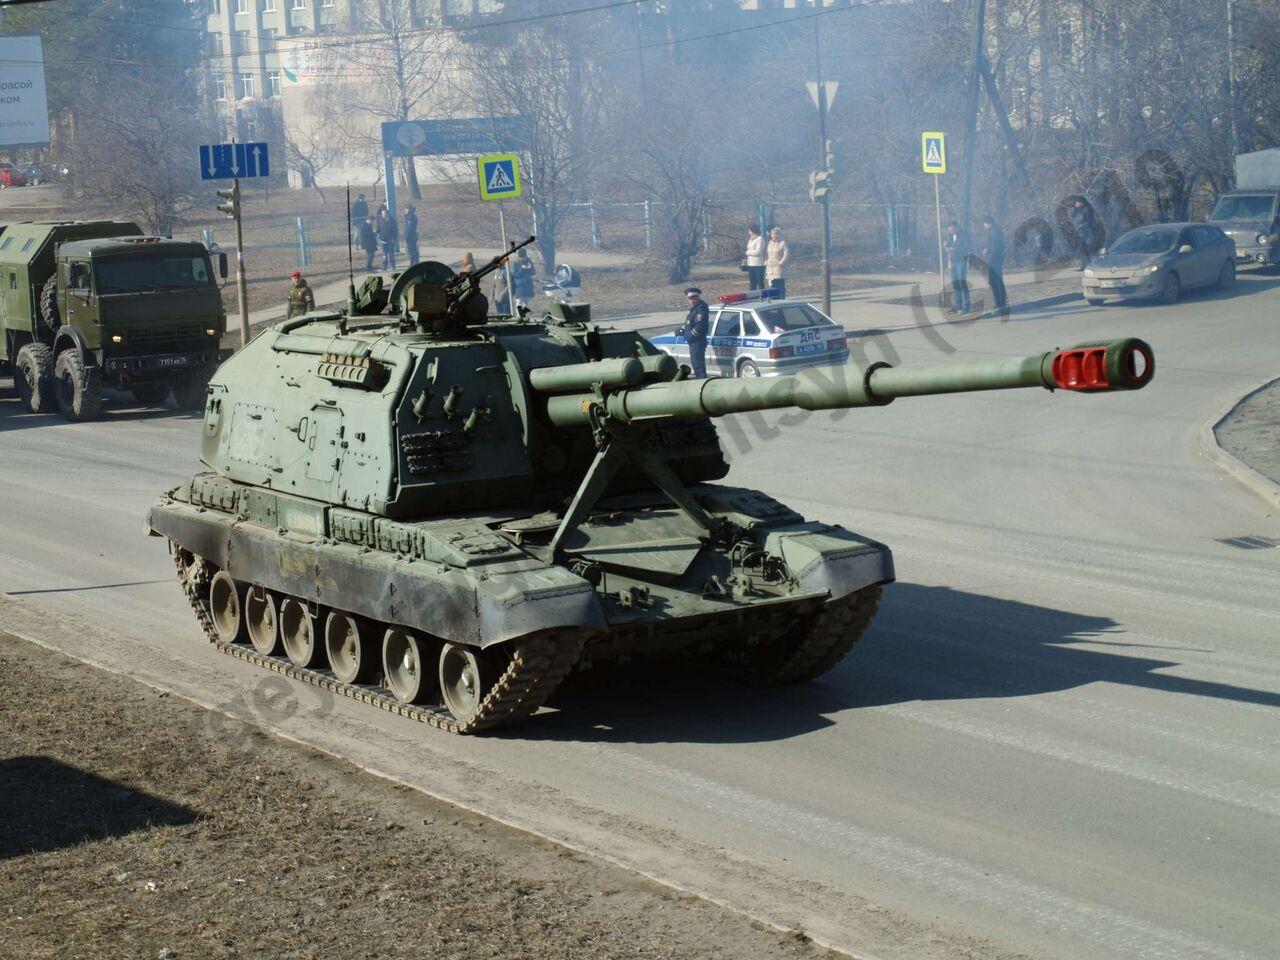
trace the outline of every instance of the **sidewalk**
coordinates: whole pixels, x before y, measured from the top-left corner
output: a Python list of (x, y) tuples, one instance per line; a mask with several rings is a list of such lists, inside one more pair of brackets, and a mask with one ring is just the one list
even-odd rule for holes
[(1202, 433), (1202, 447), (1207, 455), (1272, 506), (1280, 506), (1280, 379), (1276, 379), (1245, 396), (1220, 418), (1206, 425)]

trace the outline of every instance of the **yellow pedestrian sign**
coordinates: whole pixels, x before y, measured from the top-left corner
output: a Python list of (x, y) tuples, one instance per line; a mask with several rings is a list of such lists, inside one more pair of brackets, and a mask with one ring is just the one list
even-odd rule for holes
[(519, 197), (521, 193), (521, 185), (518, 166), (518, 157), (514, 153), (479, 157), (477, 161), (478, 176), (480, 195), (483, 200), (499, 200)]
[(946, 166), (945, 135), (940, 132), (923, 132), (922, 137), (922, 165), (924, 173), (937, 174), (946, 174)]

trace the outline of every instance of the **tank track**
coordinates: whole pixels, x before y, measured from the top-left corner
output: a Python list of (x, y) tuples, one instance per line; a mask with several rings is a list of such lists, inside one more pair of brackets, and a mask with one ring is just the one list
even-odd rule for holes
[(482, 701), (475, 715), (464, 724), (442, 706), (405, 703), (373, 686), (343, 683), (326, 671), (300, 667), (285, 658), (263, 655), (251, 648), (219, 639), (203, 595), (211, 575), (206, 562), (197, 563), (194, 577), (189, 574), (176, 547), (171, 546), (178, 579), (207, 639), (221, 652), (272, 671), (455, 734), (470, 734), (530, 716), (537, 711), (579, 661), (586, 636), (579, 630), (544, 631), (511, 642), (512, 660)]
[(769, 653), (778, 653), (775, 643), (787, 645), (781, 657), (767, 664), (764, 660), (754, 657), (750, 648), (733, 652), (729, 657), (745, 680), (770, 685), (801, 682), (814, 679), (836, 666), (848, 653), (861, 636), (875, 615), (881, 594), (881, 586), (872, 586), (831, 602), (805, 623), (774, 641), (766, 641), (764, 645)]

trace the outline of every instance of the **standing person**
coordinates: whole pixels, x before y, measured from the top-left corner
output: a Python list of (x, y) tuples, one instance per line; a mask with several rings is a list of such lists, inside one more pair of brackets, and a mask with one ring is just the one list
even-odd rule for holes
[(947, 256), (952, 292), (952, 304), (949, 313), (969, 313), (971, 308), (969, 286), (967, 280), (967, 262), (969, 250), (968, 238), (957, 221), (953, 220), (948, 223), (944, 247)]
[(1083, 198), (1077, 197), (1069, 214), (1080, 246), (1080, 263), (1079, 270), (1083, 271), (1089, 264), (1094, 235), (1092, 220)]
[(299, 270), (295, 270), (290, 273), (291, 281), (291, 286), (289, 290), (286, 319), (307, 313), (315, 309), (315, 303), (314, 294)]
[(382, 253), (382, 269), (395, 271), (396, 267), (396, 250), (398, 243), (398, 227), (395, 219), (384, 206), (380, 209), (379, 220), (377, 226), (377, 234)]
[(702, 291), (694, 286), (684, 290), (689, 308), (685, 323), (676, 334), (684, 337), (688, 345), (693, 378), (698, 379), (706, 379), (705, 355), (709, 330), (709, 307), (701, 298)]
[(988, 213), (983, 218), (984, 234), (981, 256), (987, 267), (989, 284), (992, 294), (996, 311), (1007, 315), (1008, 311), (1007, 290), (1003, 278), (1003, 268), (1005, 256), (1005, 238), (1002, 228), (996, 223), (992, 214)]
[(534, 279), (537, 272), (534, 264), (529, 258), (525, 249), (521, 248), (517, 252), (517, 261), (512, 267), (512, 282), (516, 306), (528, 306), (535, 294)]
[(770, 237), (767, 247), (766, 272), (766, 285), (777, 290), (779, 298), (786, 298), (786, 265), (789, 259), (789, 249), (780, 229), (776, 226), (770, 229)]
[(409, 204), (405, 209), (403, 219), (404, 238), (409, 267), (419, 262), (418, 229), (418, 220), (415, 207)]
[(371, 215), (360, 224), (359, 239), (359, 245), (366, 255), (366, 264), (365, 269), (366, 273), (371, 273), (373, 269), (373, 259), (378, 247), (377, 225), (374, 219)]
[(495, 274), (492, 302), (495, 314), (502, 316), (511, 316), (511, 301), (507, 285), (505, 270), (497, 270)]
[(358, 230), (363, 222), (369, 217), (369, 207), (364, 193), (358, 193), (356, 200), (351, 204), (350, 217), (353, 224)]
[(464, 251), (458, 272), (462, 274), (468, 274), (474, 272), (475, 268), (473, 255), (471, 251)]
[(763, 288), (766, 262), (766, 245), (757, 225), (753, 223), (747, 226), (747, 241), (745, 254), (749, 284), (749, 288), (754, 291)]

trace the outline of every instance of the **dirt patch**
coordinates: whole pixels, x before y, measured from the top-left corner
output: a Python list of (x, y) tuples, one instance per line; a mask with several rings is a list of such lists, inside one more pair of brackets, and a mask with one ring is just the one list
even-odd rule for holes
[(1251, 395), (1235, 408), (1215, 431), (1220, 446), (1254, 470), (1280, 485), (1280, 380), (1276, 380)]
[(6, 815), (0, 821), (0, 916), (6, 956), (30, 958), (436, 957), (679, 958), (834, 958), (799, 935), (782, 935), (714, 906), (395, 785), (174, 697), (0, 633), (0, 726), (6, 734), (0, 761), (0, 794), (6, 798)]

